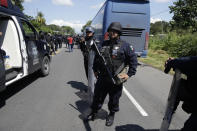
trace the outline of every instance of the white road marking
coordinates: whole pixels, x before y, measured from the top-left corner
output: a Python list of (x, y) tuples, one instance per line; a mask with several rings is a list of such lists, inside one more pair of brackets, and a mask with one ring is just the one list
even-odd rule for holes
[(123, 86), (123, 90), (126, 95), (127, 95), (130, 100), (136, 107), (143, 117), (144, 116), (148, 116), (148, 115), (144, 109), (140, 106), (133, 96), (129, 93), (127, 89)]

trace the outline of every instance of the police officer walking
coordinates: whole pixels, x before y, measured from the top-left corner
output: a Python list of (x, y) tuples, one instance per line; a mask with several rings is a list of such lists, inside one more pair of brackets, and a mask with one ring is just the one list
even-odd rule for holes
[(197, 56), (193, 56), (189, 57), (185, 57), (174, 59), (170, 59), (166, 61), (165, 67), (165, 71), (163, 72), (168, 73), (172, 67), (174, 69), (179, 69), (183, 74), (187, 75), (187, 80), (183, 80), (182, 78), (180, 85), (178, 93), (177, 92), (178, 96), (177, 96), (180, 101), (183, 101), (182, 109), (189, 114), (191, 114), (189, 118), (185, 123), (183, 129), (182, 127), (181, 131), (197, 131), (197, 103), (196, 105), (197, 95), (196, 81), (197, 75)]
[[(131, 48), (129, 44), (121, 40), (120, 37), (122, 30), (121, 24), (118, 22), (112, 22), (109, 27), (108, 29), (109, 35), (109, 40), (104, 41), (101, 48), (101, 51), (100, 51), (102, 55), (105, 59), (107, 63), (107, 66), (114, 77), (118, 77), (120, 80), (117, 79), (115, 84), (112, 82), (109, 76), (106, 72), (102, 63), (98, 57), (96, 55), (94, 62), (94, 67), (93, 67), (96, 77), (97, 75), (97, 80), (95, 88), (93, 102), (91, 106), (92, 112), (87, 116), (87, 120), (93, 120), (96, 118), (98, 111), (102, 106), (107, 95), (108, 93), (109, 95), (109, 101), (108, 105), (109, 113), (106, 119), (106, 126), (110, 126), (112, 125), (114, 120), (115, 112), (119, 111), (119, 100), (122, 94), (123, 84), (123, 82), (127, 80), (131, 76), (135, 75), (137, 66), (137, 57), (136, 55)], [(129, 68), (128, 71), (129, 72), (121, 73), (117, 70), (124, 69), (127, 64)]]

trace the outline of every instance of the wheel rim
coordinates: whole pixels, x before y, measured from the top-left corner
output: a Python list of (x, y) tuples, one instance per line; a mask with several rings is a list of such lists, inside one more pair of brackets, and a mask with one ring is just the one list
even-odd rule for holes
[(44, 61), (44, 71), (47, 73), (49, 70), (49, 63), (47, 59)]

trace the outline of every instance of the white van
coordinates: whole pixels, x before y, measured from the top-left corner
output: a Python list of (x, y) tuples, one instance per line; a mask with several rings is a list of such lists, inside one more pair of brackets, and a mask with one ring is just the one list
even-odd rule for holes
[(40, 70), (41, 74), (45, 76), (49, 74), (50, 68), (50, 64), (51, 58), (45, 46), (46, 44), (38, 40), (38, 34), (33, 26), (29, 23), (27, 19), (24, 15), (18, 8), (13, 5), (12, 4), (10, 0), (0, 0), (0, 91), (4, 90), (6, 86), (16, 81), (21, 79), (26, 76)]

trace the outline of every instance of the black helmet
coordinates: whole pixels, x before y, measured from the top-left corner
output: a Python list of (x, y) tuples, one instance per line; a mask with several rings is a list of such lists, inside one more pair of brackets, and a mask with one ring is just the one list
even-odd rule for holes
[(85, 29), (85, 34), (86, 32), (90, 32), (94, 33), (94, 29), (90, 26), (87, 26)]
[(107, 32), (108, 31), (109, 33), (109, 30), (115, 30), (119, 32), (119, 36), (122, 32), (122, 27), (120, 23), (118, 22), (112, 22), (108, 28)]

